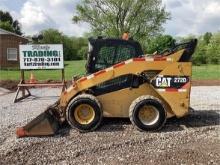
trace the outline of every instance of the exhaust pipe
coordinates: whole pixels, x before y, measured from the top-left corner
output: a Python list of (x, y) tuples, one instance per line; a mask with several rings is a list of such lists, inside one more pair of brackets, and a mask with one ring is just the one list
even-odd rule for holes
[(49, 107), (46, 111), (42, 113), (26, 125), (24, 127), (20, 127), (16, 129), (16, 134), (18, 138), (25, 137), (43, 136), (48, 136), (56, 134), (60, 127), (60, 121), (59, 121), (53, 111), (57, 109), (51, 109), (51, 107)]

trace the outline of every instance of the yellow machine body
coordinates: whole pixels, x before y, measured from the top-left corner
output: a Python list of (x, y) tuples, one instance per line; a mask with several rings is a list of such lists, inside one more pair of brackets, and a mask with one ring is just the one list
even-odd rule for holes
[[(78, 80), (70, 87), (64, 92), (62, 94), (60, 98), (60, 105), (61, 109), (65, 109), (70, 101), (72, 99), (80, 93), (86, 93), (89, 88), (96, 85), (120, 76), (128, 74), (140, 75), (142, 72), (154, 70), (160, 71), (158, 76), (174, 76), (177, 78), (182, 76), (186, 76), (191, 77), (192, 72), (191, 69), (191, 62), (177, 62), (182, 55), (183, 51), (179, 51), (174, 54), (162, 59), (157, 59), (146, 57), (128, 60), (122, 63), (116, 64), (116, 65), (88, 76), (87, 77), (83, 77)], [(136, 98), (142, 95), (149, 95), (154, 96), (162, 100), (166, 107), (167, 113), (167, 117), (178, 116), (176, 117), (181, 117), (187, 114), (188, 112), (190, 97), (190, 92), (191, 82), (189, 81), (186, 86), (182, 89), (176, 90), (167, 90), (153, 87), (150, 83), (145, 83), (141, 85), (137, 88), (127, 88), (112, 92), (97, 96), (102, 106), (104, 117), (128, 117), (128, 111), (132, 101)], [(153, 76), (152, 80), (155, 78)]]

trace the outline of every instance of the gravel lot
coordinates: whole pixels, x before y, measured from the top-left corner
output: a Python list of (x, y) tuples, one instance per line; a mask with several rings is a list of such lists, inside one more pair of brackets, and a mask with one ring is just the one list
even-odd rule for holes
[(32, 93), (37, 97), (32, 97), (16, 104), (12, 103), (15, 93), (5, 94), (1, 94), (0, 99), (0, 164), (115, 164), (206, 164), (220, 164), (220, 100), (220, 86), (212, 86), (208, 87), (202, 86), (192, 87), (191, 102), (191, 106), (193, 109), (189, 116), (179, 119), (174, 118), (169, 120), (161, 131), (156, 133), (138, 132), (131, 124), (128, 119), (105, 119), (100, 129), (94, 132), (86, 133), (82, 134), (68, 127), (62, 130), (62, 134), (57, 135), (53, 137), (35, 138), (25, 138), (17, 139), (15, 135), (15, 128), (23, 125), (42, 112), (49, 105), (56, 101), (60, 92), (59, 88), (52, 88), (32, 89)]

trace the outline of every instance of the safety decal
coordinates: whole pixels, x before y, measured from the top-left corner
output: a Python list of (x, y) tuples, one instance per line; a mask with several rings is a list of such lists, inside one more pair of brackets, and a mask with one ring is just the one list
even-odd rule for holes
[(157, 90), (162, 92), (163, 91), (172, 91), (185, 92), (186, 90), (186, 85), (189, 84), (189, 76), (174, 76), (164, 75), (160, 75), (156, 77), (151, 81), (151, 83)]

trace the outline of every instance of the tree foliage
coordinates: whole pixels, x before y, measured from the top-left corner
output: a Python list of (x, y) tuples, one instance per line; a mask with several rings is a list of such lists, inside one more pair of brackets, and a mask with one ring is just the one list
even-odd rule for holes
[(6, 11), (6, 12), (0, 10), (0, 28), (5, 29), (5, 30), (13, 32), (19, 35), (22, 35), (21, 28), (21, 27), (20, 23), (16, 20), (13, 19), (9, 12)]
[(147, 42), (147, 45), (144, 47), (145, 51), (146, 52), (150, 54), (155, 53), (153, 52), (158, 52), (158, 53), (170, 48), (172, 48), (175, 44), (175, 40), (172, 36), (168, 35), (158, 35)]
[(10, 23), (9, 21), (5, 21), (5, 22), (0, 21), (0, 28), (1, 28), (8, 31), (13, 32), (14, 32), (13, 29), (13, 28)]
[(169, 19), (169, 13), (165, 11), (165, 7), (162, 4), (162, 0), (83, 0), (82, 3), (78, 4), (76, 8), (76, 13), (73, 17), (74, 23), (83, 22), (89, 23), (91, 27), (92, 32), (96, 35), (101, 35), (113, 37), (120, 37), (124, 32), (129, 31), (134, 38), (138, 40), (145, 40), (145, 39), (155, 35), (162, 31), (162, 24), (166, 22), (167, 19)]
[(207, 52), (208, 60), (207, 59), (208, 63), (219, 64), (220, 64), (220, 32), (217, 33), (215, 33), (210, 39), (210, 41), (206, 48)]
[(212, 33), (208, 32), (206, 32), (203, 37), (204, 42), (205, 44), (209, 44), (210, 42), (211, 37), (212, 39)]
[(207, 32), (207, 33), (198, 37), (198, 43), (197, 48), (192, 58), (193, 59), (193, 63), (197, 65), (206, 64), (219, 64), (220, 62), (220, 32), (214, 33)]
[(207, 44), (206, 46), (205, 42), (202, 41), (201, 36), (198, 41), (199, 41), (197, 45), (196, 51), (195, 52), (192, 56), (192, 58), (193, 64), (197, 65), (206, 64), (208, 63), (207, 58), (208, 60), (207, 53)]
[(172, 36), (168, 35), (159, 35), (150, 39), (151, 40), (146, 41), (144, 45), (144, 51), (147, 53), (161, 52), (166, 49), (168, 48), (172, 48), (177, 41), (179, 43), (188, 41), (194, 38), (198, 38), (198, 44), (196, 49), (195, 52), (192, 57), (192, 61), (194, 65), (211, 64), (219, 64), (220, 62), (220, 32), (214, 33), (206, 32), (205, 34), (198, 36), (192, 35), (192, 34), (185, 37), (176, 37), (175, 40)]
[[(82, 37), (77, 38), (75, 37), (69, 37), (60, 32), (56, 29), (48, 29), (41, 31), (41, 33), (43, 37), (41, 40), (33, 42), (35, 43), (46, 44), (63, 44), (64, 56), (64, 60), (79, 60), (84, 58), (85, 56), (85, 51), (84, 52), (80, 49), (84, 49), (85, 50), (85, 46), (87, 48), (87, 39), (86, 39)], [(86, 50), (87, 53), (87, 49)]]

